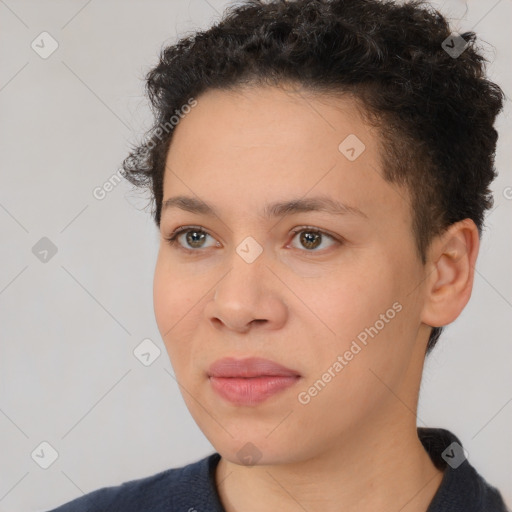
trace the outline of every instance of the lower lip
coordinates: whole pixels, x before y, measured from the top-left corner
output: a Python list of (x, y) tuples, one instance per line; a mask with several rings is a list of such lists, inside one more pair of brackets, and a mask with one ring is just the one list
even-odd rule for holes
[(264, 401), (279, 392), (295, 384), (299, 379), (299, 377), (293, 376), (261, 376), (263, 377), (245, 378), (238, 378), (210, 377), (209, 379), (214, 390), (222, 397), (236, 405), (243, 405), (247, 406), (256, 405)]

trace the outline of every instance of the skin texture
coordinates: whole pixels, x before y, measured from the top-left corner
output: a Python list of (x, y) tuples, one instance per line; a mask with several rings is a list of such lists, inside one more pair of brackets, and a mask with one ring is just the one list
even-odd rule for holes
[[(425, 350), (431, 326), (447, 325), (458, 316), (470, 298), (479, 240), (476, 225), (468, 219), (453, 225), (431, 244), (427, 264), (423, 267), (415, 246), (407, 191), (384, 181), (379, 154), (379, 133), (365, 122), (351, 97), (328, 98), (283, 86), (208, 91), (197, 98), (199, 104), (176, 126), (166, 165), (163, 201), (178, 194), (199, 198), (217, 208), (217, 216), (197, 214), (172, 207), (162, 212), (161, 243), (154, 275), (155, 317), (187, 406), (197, 424), (222, 457), (215, 476), (220, 496), (226, 511), (295, 511), (425, 511), (441, 482), (442, 472), (434, 467), (416, 435), (416, 412)], [(256, 406), (235, 406), (213, 392), (206, 370), (215, 360), (226, 357), (265, 357), (301, 373), (297, 383)], [(323, 212), (302, 212), (280, 218), (265, 219), (260, 213), (269, 202), (324, 195), (364, 211), (365, 216), (351, 214), (335, 215)], [(353, 341), (398, 302), (401, 308), (361, 349), (306, 405), (297, 400), (300, 392), (307, 391), (349, 349)], [(198, 226), (208, 234), (202, 243), (191, 245), (183, 233), (173, 247), (166, 239), (180, 226)], [(236, 253), (236, 247), (250, 235), (264, 250), (250, 265)], [(352, 162), (337, 147), (349, 134), (356, 134), (366, 149)], [(237, 454), (250, 441), (261, 455), (255, 465), (246, 466)], [(309, 232), (306, 225), (328, 233), (310, 247), (300, 236)]]

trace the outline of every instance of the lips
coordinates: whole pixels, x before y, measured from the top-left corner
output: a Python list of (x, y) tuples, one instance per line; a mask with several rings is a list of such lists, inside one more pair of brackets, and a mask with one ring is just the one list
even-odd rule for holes
[(249, 378), (270, 376), (275, 377), (299, 377), (300, 373), (292, 369), (287, 368), (279, 364), (267, 359), (253, 357), (244, 359), (228, 358), (223, 358), (213, 363), (210, 367), (208, 373), (209, 377), (236, 378)]
[(209, 381), (214, 391), (225, 400), (237, 406), (255, 406), (297, 383), (301, 377), (298, 372), (266, 359), (258, 358), (237, 359), (233, 358), (224, 358), (211, 365), (209, 369)]

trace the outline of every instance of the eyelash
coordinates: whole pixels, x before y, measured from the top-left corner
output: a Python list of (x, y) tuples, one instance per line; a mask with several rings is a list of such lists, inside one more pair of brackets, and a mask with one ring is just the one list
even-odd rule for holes
[[(177, 237), (181, 234), (186, 233), (190, 231), (194, 231), (206, 234), (211, 236), (207, 231), (198, 226), (183, 226), (176, 229), (170, 236), (165, 238), (169, 245), (173, 247), (177, 245), (178, 242)], [(292, 231), (293, 236), (292, 240), (298, 233), (305, 232), (319, 234), (339, 244), (343, 241), (326, 232), (312, 226), (302, 226)], [(198, 253), (206, 249), (189, 249), (178, 243), (178, 249), (182, 250), (188, 253)], [(308, 250), (304, 249), (304, 252), (309, 253), (315, 253), (320, 251), (312, 250)]]

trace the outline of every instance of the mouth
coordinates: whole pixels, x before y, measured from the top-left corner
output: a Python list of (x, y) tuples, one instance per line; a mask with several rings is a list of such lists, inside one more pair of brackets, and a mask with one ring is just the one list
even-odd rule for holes
[(301, 376), (298, 371), (288, 368), (273, 361), (266, 359), (254, 357), (239, 359), (228, 357), (216, 361), (209, 367), (208, 374), (210, 377), (231, 378), (277, 377), (286, 377)]
[(301, 379), (301, 375), (295, 370), (283, 366), (268, 359), (256, 358), (239, 359), (231, 358), (224, 358), (211, 365), (208, 372), (209, 380), (213, 390), (223, 398), (233, 404), (240, 406), (255, 406), (282, 391), (294, 385)]

